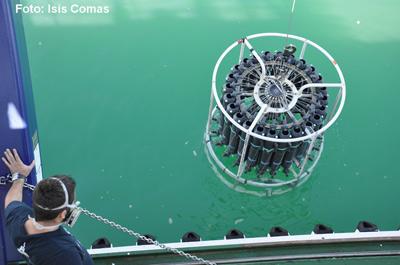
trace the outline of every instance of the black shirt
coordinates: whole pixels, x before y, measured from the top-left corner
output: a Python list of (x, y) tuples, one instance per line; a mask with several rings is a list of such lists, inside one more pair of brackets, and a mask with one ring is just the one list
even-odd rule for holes
[(85, 248), (81, 245), (79, 241), (62, 227), (60, 226), (57, 230), (50, 232), (40, 234), (30, 235), (27, 234), (24, 224), (28, 220), (28, 216), (33, 216), (33, 211), (27, 204), (18, 201), (14, 201), (9, 204), (5, 210), (6, 227), (10, 234), (13, 241), (19, 252), (27, 258), (29, 264), (36, 265), (93, 265), (93, 261)]

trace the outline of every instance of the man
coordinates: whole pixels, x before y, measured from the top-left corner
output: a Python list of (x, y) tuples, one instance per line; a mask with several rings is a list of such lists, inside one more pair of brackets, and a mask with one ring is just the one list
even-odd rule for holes
[(12, 150), (7, 149), (4, 153), (3, 161), (9, 169), (12, 176), (12, 185), (5, 198), (5, 212), (6, 226), (16, 247), (20, 253), (26, 257), (28, 264), (37, 265), (93, 265), (93, 261), (84, 247), (69, 233), (61, 226), (74, 206), (75, 198), (75, 189), (76, 183), (71, 177), (63, 175), (49, 178), (43, 180), (38, 183), (33, 193), (33, 209), (21, 201), (22, 197), (23, 185), (34, 166), (34, 161), (29, 165), (25, 165), (21, 160), (16, 150)]

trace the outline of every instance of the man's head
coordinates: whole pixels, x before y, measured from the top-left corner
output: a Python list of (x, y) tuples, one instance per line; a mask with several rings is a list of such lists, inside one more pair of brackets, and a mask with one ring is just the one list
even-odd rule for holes
[[(76, 184), (74, 180), (70, 177), (65, 175), (57, 175), (50, 178), (45, 179), (41, 181), (37, 184), (33, 194), (33, 206), (34, 214), (36, 221), (49, 221), (53, 220), (60, 223), (65, 219), (68, 209), (66, 208), (61, 209), (57, 210), (44, 210), (36, 205), (51, 209), (61, 206), (65, 203), (65, 197), (64, 190), (60, 181), (65, 185), (68, 193), (68, 204), (72, 204), (75, 200), (75, 188)], [(56, 180), (58, 179), (61, 181)]]

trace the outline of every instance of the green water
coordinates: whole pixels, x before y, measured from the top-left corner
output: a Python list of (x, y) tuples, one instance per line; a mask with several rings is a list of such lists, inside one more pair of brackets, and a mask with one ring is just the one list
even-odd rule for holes
[[(326, 133), (325, 150), (317, 167), (309, 181), (297, 189), (279, 197), (261, 198), (232, 191), (216, 177), (206, 158), (202, 141), (208, 111), (212, 69), (221, 52), (236, 39), (258, 32), (286, 32), (291, 1), (275, 0), (252, 1), (224, 0), (191, 1), (99, 0), (87, 3), (111, 5), (111, 13), (106, 15), (25, 15), (24, 20), (38, 120), (44, 172), (48, 175), (59, 173), (71, 174), (78, 181), (78, 196), (83, 206), (140, 232), (154, 234), (162, 242), (177, 241), (187, 231), (194, 230), (205, 239), (220, 239), (231, 228), (236, 227), (249, 236), (264, 236), (271, 226), (281, 225), (293, 234), (310, 233), (315, 223), (325, 223), (338, 231), (353, 231), (358, 221), (365, 219), (377, 223), (381, 230), (397, 229), (399, 223), (398, 198), (400, 181), (397, 172), (399, 146), (398, 99), (398, 67), (400, 35), (398, 10), (400, 5), (397, 1), (369, 1), (319, 0), (297, 1), (291, 33), (309, 38), (328, 50), (340, 65), (346, 78), (348, 96), (344, 110), (338, 122)], [(86, 217), (82, 217), (72, 230), (86, 246), (100, 236), (108, 236), (115, 246), (132, 244), (135, 240)], [(43, 4), (51, 1), (34, 1)]]

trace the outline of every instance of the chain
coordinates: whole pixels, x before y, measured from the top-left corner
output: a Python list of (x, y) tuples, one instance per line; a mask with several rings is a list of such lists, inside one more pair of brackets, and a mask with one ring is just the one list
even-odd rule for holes
[[(84, 214), (94, 219), (112, 227), (118, 230), (128, 234), (132, 236), (147, 242), (147, 243), (152, 244), (178, 255), (202, 264), (213, 265), (218, 265), (215, 263), (198, 257), (177, 249), (169, 247), (164, 244), (160, 243), (157, 241), (150, 238), (144, 236), (136, 232), (118, 224), (108, 219), (91, 212), (89, 210), (79, 207), (79, 210)], [(2, 176), (0, 180), (1, 184), (6, 184), (4, 183), (10, 182), (10, 176)], [(35, 188), (35, 186), (24, 182), (24, 187), (28, 189), (33, 191)]]
[(200, 262), (200, 264), (215, 265), (217, 264), (215, 263), (198, 257), (174, 248), (169, 247), (164, 244), (160, 243), (157, 241), (150, 238), (144, 236), (136, 232), (118, 224), (108, 219), (91, 212), (86, 209), (80, 208), (82, 213), (96, 220), (101, 222), (114, 228), (146, 242), (150, 244), (153, 244), (161, 248), (188, 259), (198, 262)]
[(36, 188), (34, 187), (36, 186), (26, 183), (25, 182), (23, 186), (28, 189), (32, 191)]

